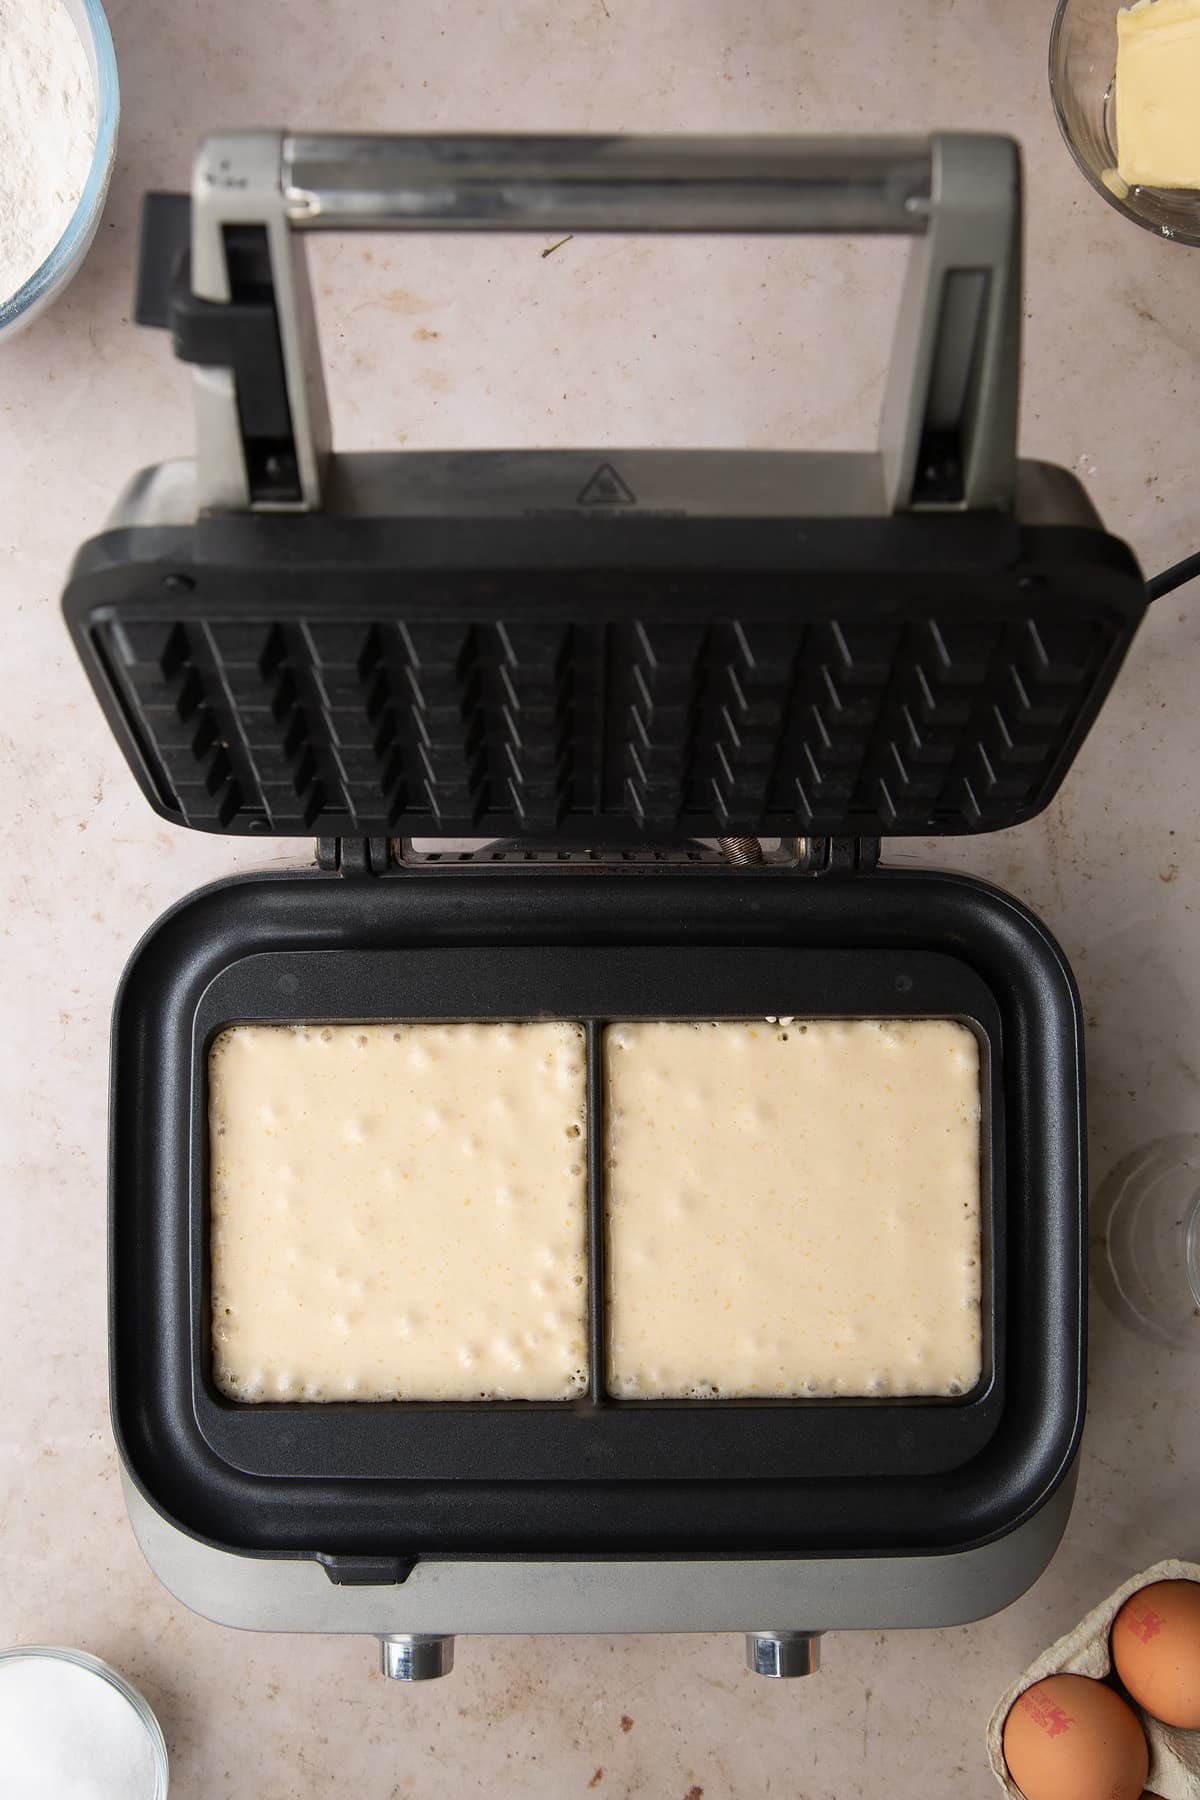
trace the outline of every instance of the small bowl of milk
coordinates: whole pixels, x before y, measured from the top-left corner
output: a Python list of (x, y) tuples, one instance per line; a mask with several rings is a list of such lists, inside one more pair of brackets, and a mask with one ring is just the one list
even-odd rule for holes
[(111, 34), (100, 0), (0, 0), (0, 340), (24, 328), (66, 288), (84, 259), (99, 226), (115, 156), (119, 110), (117, 70)]
[(80, 1650), (44, 1646), (20, 1646), (0, 1651), (0, 1792), (25, 1800), (152, 1800), (168, 1800), (168, 1764), (166, 1745), (156, 1718), (141, 1694), (110, 1665)]

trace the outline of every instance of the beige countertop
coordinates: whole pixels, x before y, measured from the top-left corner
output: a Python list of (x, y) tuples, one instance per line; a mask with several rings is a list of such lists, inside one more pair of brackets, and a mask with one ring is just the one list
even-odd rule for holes
[[(1200, 344), (1195, 321), (1200, 259), (1128, 226), (1087, 189), (1057, 137), (1045, 86), (1050, 0), (846, 0), (819, 7), (786, 0), (563, 0), (556, 6), (451, 0), (424, 7), (292, 0), (165, 6), (113, 0), (124, 114), (112, 198), (91, 258), (64, 302), (0, 355), (1, 981), (6, 1025), (0, 1044), (0, 1301), (5, 1399), (0, 1430), (0, 1641), (73, 1642), (112, 1660), (139, 1682), (162, 1718), (181, 1800), (476, 1793), (553, 1800), (580, 1793), (696, 1800), (772, 1794), (792, 1800), (983, 1800), (995, 1791), (983, 1754), (991, 1705), (1031, 1657), (1137, 1567), (1200, 1552), (1197, 1350), (1163, 1351), (1093, 1294), (1091, 1406), (1077, 1505), (1060, 1553), (1031, 1593), (998, 1618), (954, 1631), (833, 1635), (816, 1681), (773, 1685), (745, 1673), (732, 1638), (466, 1640), (452, 1679), (412, 1692), (382, 1682), (369, 1641), (256, 1637), (214, 1627), (178, 1607), (144, 1567), (125, 1522), (106, 1407), (104, 1198), (108, 1012), (119, 973), (138, 936), (162, 909), (203, 880), (271, 860), (269, 848), (188, 837), (155, 821), (135, 790), (69, 648), (57, 606), (66, 563), (136, 466), (191, 449), (187, 380), (161, 338), (129, 323), (138, 198), (145, 188), (186, 184), (192, 141), (209, 127), (267, 123), (370, 128), (729, 130), (1001, 128), (1022, 139), (1028, 178), (1023, 450), (1077, 470), (1106, 520), (1154, 571), (1200, 544)], [(538, 239), (449, 242), (324, 241), (315, 246), (336, 426), (342, 446), (624, 443), (847, 446), (870, 443), (902, 250), (888, 244), (572, 241), (544, 259)], [(1043, 819), (988, 843), (913, 846), (914, 853), (992, 876), (1041, 912), (1073, 960), (1088, 1011), (1093, 1184), (1139, 1148), (1200, 1130), (1197, 794), (1200, 588), (1156, 607), (1062, 796)]]

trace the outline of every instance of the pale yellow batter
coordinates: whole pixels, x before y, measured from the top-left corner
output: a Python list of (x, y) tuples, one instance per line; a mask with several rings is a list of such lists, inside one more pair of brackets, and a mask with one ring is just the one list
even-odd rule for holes
[(552, 1024), (233, 1026), (214, 1041), (209, 1060), (214, 1378), (221, 1393), (241, 1401), (561, 1399), (587, 1387), (585, 1046), (578, 1025)]
[(974, 1033), (954, 1021), (781, 1021), (777, 1022), (613, 1025), (603, 1034), (608, 1108), (606, 1192), (609, 1393), (630, 1398), (948, 1395), (971, 1390), (981, 1371), (980, 1076)]

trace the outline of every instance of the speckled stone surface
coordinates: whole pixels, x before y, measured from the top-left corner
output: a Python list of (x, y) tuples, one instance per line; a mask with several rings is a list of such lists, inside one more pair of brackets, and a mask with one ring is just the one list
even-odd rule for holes
[[(1026, 149), (1028, 256), (1023, 450), (1077, 469), (1107, 520), (1154, 570), (1200, 544), (1198, 258), (1129, 227), (1088, 190), (1058, 139), (1045, 90), (1049, 0), (846, 0), (818, 7), (789, 0), (564, 0), (556, 6), (272, 0), (168, 7), (113, 0), (125, 111), (113, 195), (91, 259), (65, 301), (0, 356), (0, 891), (0, 1195), (4, 1397), (0, 1428), (0, 1641), (74, 1642), (114, 1661), (142, 1685), (164, 1722), (180, 1800), (291, 1800), (337, 1792), (375, 1800), (430, 1793), (558, 1800), (577, 1794), (703, 1800), (772, 1795), (799, 1800), (983, 1800), (995, 1791), (983, 1740), (991, 1705), (1033, 1657), (1135, 1568), (1200, 1551), (1197, 1350), (1165, 1350), (1094, 1300), (1091, 1409), (1077, 1506), (1060, 1554), (1030, 1594), (998, 1619), (947, 1632), (834, 1635), (816, 1681), (774, 1686), (743, 1672), (738, 1640), (466, 1640), (451, 1680), (411, 1693), (383, 1683), (366, 1640), (250, 1637), (211, 1626), (176, 1605), (142, 1564), (123, 1515), (105, 1399), (104, 1153), (107, 1016), (120, 969), (141, 932), (171, 901), (210, 877), (270, 860), (270, 848), (188, 838), (155, 822), (138, 796), (74, 663), (56, 601), (73, 545), (99, 526), (119, 484), (135, 466), (190, 449), (190, 396), (161, 339), (129, 324), (135, 218), (143, 188), (186, 183), (192, 141), (208, 127), (279, 122), (318, 127), (762, 130), (993, 127), (1016, 132)], [(324, 241), (315, 247), (339, 442), (346, 446), (648, 442), (844, 446), (870, 442), (902, 252), (897, 245), (571, 242), (546, 259), (531, 238), (514, 242)], [(985, 873), (1027, 900), (1058, 933), (1078, 973), (1089, 1021), (1092, 1162), (1097, 1184), (1131, 1151), (1200, 1128), (1200, 960), (1197, 942), (1200, 596), (1194, 588), (1156, 608), (1058, 804), (1042, 820), (988, 843), (912, 845), (906, 854)]]

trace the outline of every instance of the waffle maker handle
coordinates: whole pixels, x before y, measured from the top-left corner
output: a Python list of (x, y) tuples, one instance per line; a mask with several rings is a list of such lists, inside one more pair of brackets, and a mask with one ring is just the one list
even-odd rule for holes
[(252, 130), (209, 136), (196, 153), (191, 197), (149, 196), (145, 239), (163, 269), (163, 202), (170, 203), (178, 250), (173, 314), (145, 318), (175, 328), (177, 352), (195, 363), (198, 501), (204, 512), (319, 509), (330, 456), (329, 418), (301, 233), (311, 230), (684, 233), (881, 233), (913, 236), (882, 414), (880, 439), (888, 504), (894, 512), (952, 498), (938, 489), (941, 469), (955, 469), (954, 503), (967, 508), (1007, 509), (1015, 483), (1020, 314), (1020, 166), (1017, 145), (1005, 137), (966, 133), (914, 137), (745, 137), (317, 135)]

